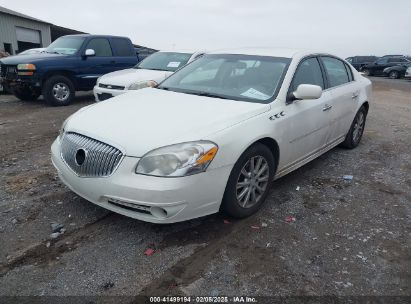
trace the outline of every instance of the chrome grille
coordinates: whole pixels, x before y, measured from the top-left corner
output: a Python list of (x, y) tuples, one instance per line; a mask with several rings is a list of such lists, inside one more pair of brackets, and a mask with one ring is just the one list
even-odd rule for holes
[[(118, 149), (110, 145), (77, 133), (69, 132), (63, 135), (61, 146), (61, 155), (66, 164), (78, 175), (82, 177), (105, 177), (111, 175), (115, 170), (122, 159), (123, 153)], [(80, 164), (78, 162), (78, 158), (76, 161), (76, 155), (79, 150), (84, 150), (85, 154), (84, 162)]]

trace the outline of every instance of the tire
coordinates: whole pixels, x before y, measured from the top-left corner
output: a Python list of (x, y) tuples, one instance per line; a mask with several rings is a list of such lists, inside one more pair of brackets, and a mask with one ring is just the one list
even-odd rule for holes
[(366, 68), (362, 69), (362, 72), (367, 76), (372, 76), (372, 74), (370, 70)]
[[(256, 143), (247, 149), (240, 157), (233, 168), (227, 183), (220, 210), (232, 217), (237, 218), (245, 218), (257, 212), (265, 201), (270, 189), (270, 184), (274, 177), (276, 162), (272, 153), (268, 147), (260, 143)], [(255, 172), (260, 170), (260, 175), (255, 175), (249, 180), (250, 175), (243, 173)], [(254, 163), (254, 171), (252, 169), (251, 161)], [(261, 181), (256, 178), (259, 176)]]
[(350, 149), (357, 147), (361, 140), (365, 126), (367, 111), (366, 109), (363, 105), (358, 111), (352, 123), (349, 131), (344, 141), (341, 145), (342, 147)]
[(398, 71), (392, 71), (388, 74), (389, 78), (393, 79), (397, 79), (401, 77), (400, 76)]
[(40, 95), (40, 93), (35, 92), (29, 89), (16, 89), (14, 90), (13, 91), (13, 95), (19, 99), (23, 101), (33, 101), (37, 100)]
[(74, 86), (71, 80), (64, 76), (59, 75), (55, 75), (46, 80), (43, 86), (43, 94), (44, 98), (49, 105), (54, 106), (65, 106), (70, 104), (73, 99), (75, 95), (75, 91)]

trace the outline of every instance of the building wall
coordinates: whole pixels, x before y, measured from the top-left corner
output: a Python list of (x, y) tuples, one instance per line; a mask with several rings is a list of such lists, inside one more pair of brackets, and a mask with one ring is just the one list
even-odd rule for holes
[(51, 42), (50, 24), (35, 21), (19, 17), (6, 14), (0, 12), (0, 49), (3, 49), (5, 43), (11, 43), (13, 50), (13, 56), (18, 49), (16, 33), (16, 26), (40, 31), (41, 37), (42, 47), (47, 47)]

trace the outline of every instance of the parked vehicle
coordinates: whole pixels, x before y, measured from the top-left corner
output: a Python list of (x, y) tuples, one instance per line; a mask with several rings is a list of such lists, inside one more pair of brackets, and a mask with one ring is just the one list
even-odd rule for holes
[(158, 50), (153, 49), (144, 47), (136, 47), (134, 48), (139, 59), (139, 61), (141, 61), (145, 59), (145, 58), (158, 51)]
[(371, 63), (375, 62), (379, 58), (375, 56), (352, 56), (354, 57), (349, 57), (345, 59), (348, 62), (358, 71), (361, 71), (364, 66)]
[(188, 63), (203, 55), (205, 52), (176, 52), (162, 51), (151, 55), (132, 68), (114, 72), (104, 75), (98, 79), (96, 85), (93, 90), (96, 101), (102, 101), (129, 91), (130, 90), (137, 90), (142, 88), (155, 86), (183, 66)]
[(45, 48), (32, 48), (34, 49), (29, 49), (19, 53), (18, 55), (28, 55), (37, 54), (45, 51), (47, 49)]
[(1, 71), (0, 76), (4, 86), (10, 89), (16, 97), (22, 100), (36, 100), (41, 94), (49, 104), (54, 106), (67, 105), (72, 101), (76, 91), (83, 91), (92, 90), (98, 77), (113, 71), (124, 69), (134, 66), (138, 61), (135, 51), (130, 39), (122, 37), (99, 35), (83, 35), (64, 36), (57, 39), (47, 48), (45, 52), (31, 55), (19, 55), (0, 59)]
[(394, 56), (396, 57), (383, 57), (371, 64), (365, 65), (362, 70), (363, 73), (368, 76), (379, 76), (384, 75), (384, 69), (390, 67), (411, 62), (410, 60), (404, 57), (400, 57)]
[(411, 62), (408, 62), (410, 63), (396, 65), (391, 67), (386, 68), (383, 70), (383, 74), (386, 76), (387, 76), (392, 79), (396, 79), (404, 77), (407, 68), (411, 67)]
[(404, 77), (408, 79), (411, 79), (411, 67), (408, 67), (405, 73)]
[(79, 110), (64, 122), (59, 136), (52, 145), (52, 161), (62, 181), (79, 195), (100, 206), (121, 214), (146, 221), (158, 223), (171, 223), (207, 215), (222, 210), (231, 216), (241, 218), (251, 215), (259, 209), (269, 193), (271, 181), (287, 174), (340, 144), (348, 148), (355, 148), (361, 140), (369, 107), (371, 82), (343, 60), (331, 55), (279, 49), (239, 49), (239, 50), (207, 54), (187, 65), (169, 77), (156, 88), (147, 88), (130, 92)]

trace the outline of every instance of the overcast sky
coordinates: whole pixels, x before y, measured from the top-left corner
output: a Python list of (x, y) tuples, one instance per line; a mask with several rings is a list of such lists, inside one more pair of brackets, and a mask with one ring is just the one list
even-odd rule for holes
[(78, 0), (63, 1), (49, 0), (0, 0), (0, 5), (8, 8), (54, 24), (96, 34), (108, 34), (128, 36), (134, 43), (160, 49), (180, 49), (184, 48), (209, 50), (223, 48), (259, 46), (270, 46), (313, 49), (329, 52), (345, 57), (352, 55), (411, 54), (411, 0), (282, 0), (112, 0), (100, 0), (96, 1)]

